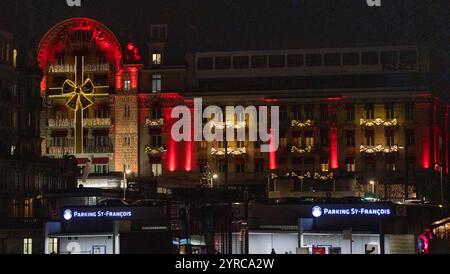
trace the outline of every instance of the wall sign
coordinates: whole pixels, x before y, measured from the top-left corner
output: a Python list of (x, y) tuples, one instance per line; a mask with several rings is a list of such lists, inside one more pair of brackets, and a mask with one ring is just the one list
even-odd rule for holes
[(66, 209), (63, 213), (64, 220), (68, 221), (94, 219), (114, 219), (118, 220), (123, 219), (129, 219), (134, 217), (134, 212), (128, 209), (122, 210), (109, 209), (101, 210), (98, 209), (94, 210), (82, 209), (78, 210)]
[(363, 216), (372, 217), (382, 217), (391, 216), (393, 212), (391, 208), (387, 207), (382, 207), (366, 206), (362, 205), (360, 206), (314, 206), (311, 212), (312, 216), (316, 218), (324, 217), (328, 216), (329, 217), (356, 216), (365, 217)]

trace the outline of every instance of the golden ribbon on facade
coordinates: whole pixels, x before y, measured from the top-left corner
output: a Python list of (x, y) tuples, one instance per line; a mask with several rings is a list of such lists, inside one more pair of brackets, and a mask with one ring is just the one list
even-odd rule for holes
[(93, 101), (87, 97), (93, 94), (95, 86), (90, 79), (86, 79), (86, 80), (82, 85), (78, 87), (72, 80), (67, 79), (63, 84), (62, 89), (62, 93), (70, 98), (66, 104), (67, 107), (76, 111), (78, 110), (78, 106), (81, 106), (82, 110), (86, 109), (93, 105)]

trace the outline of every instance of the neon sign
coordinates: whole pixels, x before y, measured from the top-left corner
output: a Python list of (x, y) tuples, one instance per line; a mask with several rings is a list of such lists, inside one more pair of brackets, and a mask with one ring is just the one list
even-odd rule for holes
[(99, 219), (103, 218), (110, 219), (125, 219), (134, 217), (134, 215), (133, 211), (129, 210), (75, 210), (67, 209), (63, 212), (63, 216), (64, 220), (68, 221), (72, 221), (78, 219)]

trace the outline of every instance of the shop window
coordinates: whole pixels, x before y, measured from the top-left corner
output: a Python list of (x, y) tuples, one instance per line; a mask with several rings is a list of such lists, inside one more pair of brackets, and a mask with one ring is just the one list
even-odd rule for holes
[(48, 253), (51, 254), (57, 254), (58, 252), (58, 246), (59, 242), (58, 238), (49, 238), (48, 241)]
[(154, 177), (158, 177), (162, 176), (162, 164), (157, 164), (155, 163), (151, 165), (152, 173)]
[(32, 239), (30, 238), (27, 238), (23, 239), (23, 254), (27, 255), (31, 255), (32, 253), (32, 246), (33, 248)]

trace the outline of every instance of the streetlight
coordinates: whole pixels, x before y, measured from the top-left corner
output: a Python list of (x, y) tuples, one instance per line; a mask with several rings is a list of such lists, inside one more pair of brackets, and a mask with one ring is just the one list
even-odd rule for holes
[(440, 172), (440, 187), (441, 205), (444, 205), (444, 200), (443, 183), (443, 166), (441, 164), (437, 163), (435, 163), (435, 168), (439, 168)]
[(124, 171), (123, 176), (124, 174), (123, 183), (124, 183), (123, 188), (123, 198), (124, 202), (126, 199), (127, 183), (127, 175), (131, 174), (131, 170), (128, 169)]

